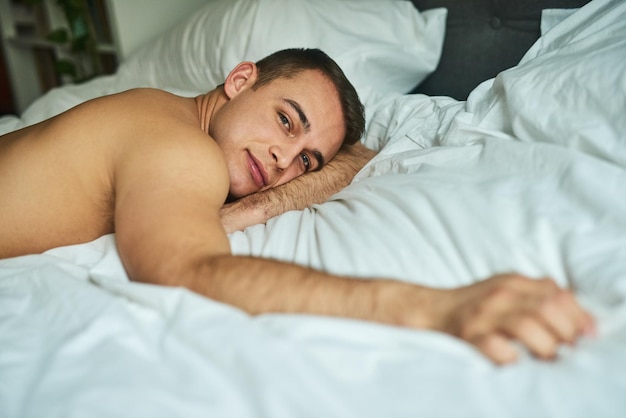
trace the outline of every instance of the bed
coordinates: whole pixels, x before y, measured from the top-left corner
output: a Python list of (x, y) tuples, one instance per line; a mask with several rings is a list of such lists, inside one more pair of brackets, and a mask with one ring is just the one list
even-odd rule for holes
[(435, 332), (410, 330), (359, 321), (303, 315), (248, 315), (237, 309), (180, 289), (129, 282), (117, 253), (113, 234), (92, 242), (0, 261), (0, 417), (395, 417), (625, 417), (626, 408), (626, 3), (620, 0), (566, 1), (500, 1), (214, 0), (133, 53), (114, 75), (52, 90), (19, 115), (0, 118), (0, 134), (42, 120), (90, 98), (138, 86), (155, 86), (182, 94), (197, 94), (214, 87), (237, 60), (259, 58), (274, 49), (291, 46), (321, 46), (343, 66), (366, 104), (367, 130), (362, 142), (379, 153), (347, 187), (322, 204), (287, 213), (229, 236), (233, 252), (285, 260), (341, 274), (390, 277), (437, 287), (462, 286), (500, 272), (515, 271), (534, 277), (551, 276), (562, 286), (571, 288), (598, 320), (598, 336), (582, 338), (575, 347), (562, 346), (556, 361), (541, 361), (524, 352), (516, 365), (496, 366), (463, 341)]

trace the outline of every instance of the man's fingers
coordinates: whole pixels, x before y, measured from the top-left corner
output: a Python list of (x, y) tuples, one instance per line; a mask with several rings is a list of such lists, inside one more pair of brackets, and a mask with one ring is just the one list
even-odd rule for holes
[(507, 321), (505, 327), (501, 330), (512, 338), (519, 341), (522, 344), (535, 356), (542, 359), (555, 359), (558, 347), (561, 341), (559, 337), (548, 327), (541, 321), (530, 315), (517, 316)]
[(472, 344), (487, 357), (495, 363), (501, 365), (513, 363), (517, 361), (518, 357), (518, 350), (510, 339), (499, 334), (493, 334), (476, 336), (469, 342)]
[(516, 361), (517, 357), (516, 348), (512, 341), (517, 341), (529, 350), (533, 356), (546, 360), (555, 358), (559, 345), (562, 341), (559, 335), (555, 334), (551, 328), (535, 315), (531, 313), (523, 315), (513, 314), (501, 319), (497, 330), (488, 333), (478, 334), (467, 340), (498, 364), (505, 364)]
[(547, 359), (555, 358), (559, 345), (563, 343), (573, 344), (579, 336), (592, 334), (595, 328), (593, 319), (578, 303), (571, 291), (560, 289), (555, 282), (549, 279), (534, 280), (514, 274), (493, 277), (479, 284), (459, 289), (458, 293), (464, 304), (454, 310), (454, 319), (447, 324), (452, 333), (469, 342), (498, 364), (505, 364), (517, 358), (515, 341), (519, 342), (538, 358)]
[(538, 311), (539, 317), (559, 340), (569, 344), (573, 344), (582, 331), (583, 327), (582, 317), (575, 303), (571, 300), (571, 296), (566, 292), (562, 292), (554, 297), (547, 300), (542, 303)]
[(562, 290), (553, 297), (543, 302), (538, 311), (539, 316), (559, 340), (566, 343), (573, 344), (578, 337), (586, 332), (592, 323), (591, 317), (576, 301), (572, 293), (566, 290)]

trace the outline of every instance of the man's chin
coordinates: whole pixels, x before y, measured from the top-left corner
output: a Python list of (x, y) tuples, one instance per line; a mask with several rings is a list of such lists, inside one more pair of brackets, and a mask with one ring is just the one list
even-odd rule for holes
[(240, 199), (247, 196), (258, 192), (258, 190), (252, 191), (240, 191), (231, 189), (229, 192), (226, 202), (226, 203), (230, 203)]

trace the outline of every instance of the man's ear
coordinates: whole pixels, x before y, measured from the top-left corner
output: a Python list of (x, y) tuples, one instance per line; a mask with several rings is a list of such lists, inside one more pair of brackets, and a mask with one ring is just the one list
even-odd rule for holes
[(238, 64), (228, 75), (224, 83), (224, 91), (230, 100), (240, 92), (251, 87), (255, 84), (258, 72), (256, 64), (248, 61), (245, 61)]

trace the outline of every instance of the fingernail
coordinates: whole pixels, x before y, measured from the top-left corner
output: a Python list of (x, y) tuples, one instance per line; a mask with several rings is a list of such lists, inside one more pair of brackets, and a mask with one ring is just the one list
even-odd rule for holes
[(590, 323), (585, 328), (583, 332), (584, 335), (588, 337), (595, 337), (599, 334), (597, 334), (597, 329), (595, 325), (596, 324)]

